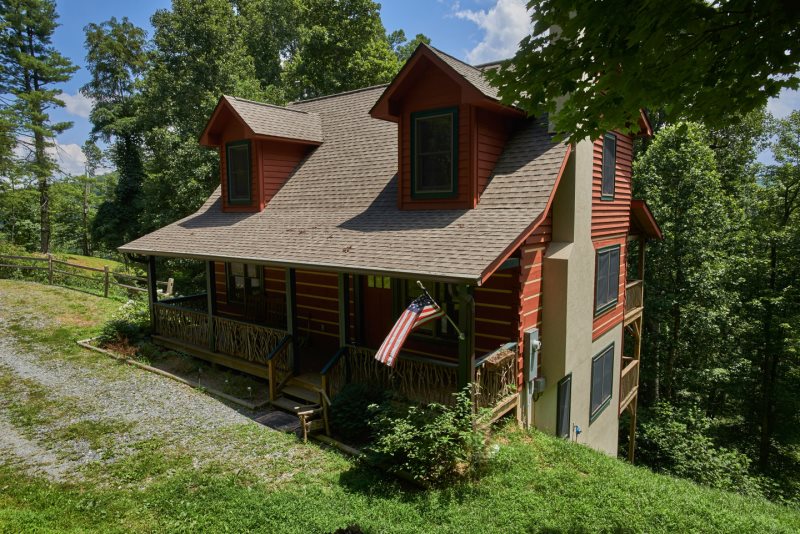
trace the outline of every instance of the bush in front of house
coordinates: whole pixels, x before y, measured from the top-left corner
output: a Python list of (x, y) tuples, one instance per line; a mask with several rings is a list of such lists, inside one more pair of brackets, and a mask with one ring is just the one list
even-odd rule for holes
[(485, 464), (488, 456), (486, 437), (483, 433), (476, 430), (477, 417), (472, 411), (472, 401), (467, 389), (456, 395), (456, 402), (452, 407), (434, 403), (423, 406), (412, 406), (401, 413), (372, 405), (376, 415), (370, 420), (375, 433), (375, 441), (367, 451), (372, 461), (395, 473), (406, 474), (415, 480), (424, 484), (437, 484), (458, 478), (471, 477), (477, 475)]
[(336, 435), (351, 444), (360, 445), (370, 442), (373, 436), (373, 430), (369, 422), (376, 412), (370, 410), (371, 405), (382, 405), (389, 399), (390, 395), (386, 390), (373, 385), (357, 383), (346, 384), (331, 402), (331, 426)]
[(147, 302), (143, 300), (129, 300), (120, 307), (103, 326), (98, 337), (99, 344), (104, 345), (121, 343), (136, 344), (143, 340), (150, 329), (150, 316)]

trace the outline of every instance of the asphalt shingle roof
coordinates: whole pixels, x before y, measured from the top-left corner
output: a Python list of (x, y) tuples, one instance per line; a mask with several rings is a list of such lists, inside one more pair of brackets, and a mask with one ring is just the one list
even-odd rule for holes
[(463, 62), (435, 48), (421, 42), (421, 46), (426, 46), (432, 51), (449, 66), (464, 78), (477, 89), (486, 96), (495, 100), (499, 100), (497, 89), (488, 83), (481, 69)]
[(306, 112), (300, 110), (255, 102), (230, 96), (222, 97), (227, 101), (239, 116), (256, 135), (279, 137), (319, 143), (323, 141), (323, 136), (321, 120), (319, 114)]
[(532, 119), (525, 121), (511, 137), (475, 210), (402, 211), (397, 208), (397, 124), (375, 119), (367, 113), (386, 88), (382, 86), (296, 103), (290, 109), (317, 115), (322, 121), (323, 143), (309, 154), (261, 213), (222, 213), (219, 187), (198, 212), (121, 247), (122, 252), (214, 259), (237, 259), (268, 264), (326, 268), (352, 272), (377, 272), (477, 283), (487, 268), (517, 239), (544, 210), (567, 151), (566, 145), (553, 143), (546, 127)]

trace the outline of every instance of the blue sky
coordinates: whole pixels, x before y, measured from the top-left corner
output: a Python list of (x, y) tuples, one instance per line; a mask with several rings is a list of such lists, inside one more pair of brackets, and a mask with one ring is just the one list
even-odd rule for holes
[[(528, 30), (528, 21), (523, 0), (382, 0), (381, 16), (388, 32), (402, 28), (410, 39), (419, 32), (431, 37), (433, 45), (465, 61), (479, 63), (509, 57)], [(64, 85), (62, 97), (68, 108), (53, 112), (54, 119), (74, 121), (74, 127), (58, 137), (57, 157), (64, 171), (73, 174), (83, 173), (83, 156), (79, 148), (88, 137), (90, 125), (87, 119), (91, 104), (79, 94), (79, 88), (88, 81), (88, 73), (84, 68), (83, 27), (92, 22), (101, 22), (113, 16), (126, 17), (152, 34), (149, 18), (157, 9), (168, 8), (171, 2), (166, 0), (57, 0), (60, 26), (54, 34), (54, 46), (80, 67), (70, 82)], [(770, 102), (770, 111), (779, 116), (784, 116), (794, 109), (800, 109), (800, 92), (791, 91)], [(761, 160), (768, 161), (769, 157), (765, 154)]]

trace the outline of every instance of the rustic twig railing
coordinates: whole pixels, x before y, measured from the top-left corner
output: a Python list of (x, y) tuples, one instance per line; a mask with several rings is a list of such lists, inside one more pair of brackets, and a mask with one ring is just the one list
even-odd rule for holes
[(511, 342), (476, 360), (475, 387), (474, 393), (476, 406), (480, 408), (494, 408), (503, 403), (508, 399), (517, 394), (517, 386), (516, 386), (518, 357), (515, 343)]
[(411, 401), (427, 403), (434, 402), (449, 405), (454, 403), (453, 393), (457, 392), (457, 363), (424, 359), (402, 354), (393, 369), (375, 360), (375, 350), (359, 346), (349, 345), (345, 353), (340, 355), (338, 363), (327, 366), (327, 393), (332, 399), (346, 383), (367, 383), (396, 391)]
[(283, 330), (234, 320), (213, 315), (213, 322), (215, 345), (215, 351), (237, 357), (251, 362), (266, 363), (269, 354), (287, 333)]
[(286, 334), (270, 352), (266, 357), (267, 361), (270, 401), (276, 401), (278, 392), (292, 375), (293, 367), (290, 353), (288, 349), (293, 341), (291, 334)]
[[(147, 278), (129, 274), (111, 271), (107, 265), (102, 268), (93, 267), (56, 259), (49, 253), (46, 257), (28, 256), (0, 255), (0, 268), (26, 272), (37, 271), (46, 272), (47, 284), (54, 285), (58, 279), (66, 285), (65, 278), (75, 278), (96, 283), (101, 289), (104, 297), (109, 297), (110, 287), (115, 286), (131, 291), (142, 293), (147, 293)], [(173, 279), (166, 281), (156, 281), (157, 286), (164, 287), (164, 294), (169, 295), (173, 292)], [(18, 263), (20, 262), (32, 262), (32, 264)], [(38, 265), (38, 263), (46, 263), (46, 265)]]
[(619, 413), (622, 414), (624, 410), (637, 394), (639, 381), (639, 360), (630, 358), (623, 358), (623, 363), (624, 367), (621, 373), (620, 384), (620, 398)]
[(156, 321), (155, 330), (159, 335), (201, 347), (208, 344), (209, 334), (207, 313), (159, 302), (153, 304), (155, 308), (155, 317)]

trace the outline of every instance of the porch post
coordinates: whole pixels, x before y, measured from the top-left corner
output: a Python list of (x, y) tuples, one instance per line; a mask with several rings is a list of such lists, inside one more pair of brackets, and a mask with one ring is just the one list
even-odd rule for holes
[(294, 268), (287, 267), (285, 270), (285, 285), (286, 307), (286, 329), (288, 334), (292, 337), (291, 342), (287, 348), (289, 358), (292, 363), (293, 371), (296, 374), (298, 370), (298, 363), (295, 356), (296, 332), (297, 321), (296, 310), (296, 273)]
[(364, 337), (364, 318), (363, 295), (362, 289), (363, 285), (363, 275), (354, 275), (353, 278), (354, 288), (353, 286), (354, 298), (355, 324), (355, 339), (358, 344), (362, 344)]
[(459, 391), (474, 381), (474, 375), (475, 371), (474, 366), (475, 359), (474, 352), (474, 319), (475, 311), (473, 293), (473, 287), (464, 284), (456, 286), (459, 306), (459, 329), (462, 331), (464, 339), (459, 339), (459, 352), (458, 385)]
[(349, 274), (345, 273), (338, 273), (338, 294), (339, 316), (339, 341), (340, 347), (347, 346), (348, 340), (350, 323), (349, 304)]
[(210, 351), (215, 352), (215, 335), (213, 318), (215, 310), (215, 275), (214, 262), (210, 261), (206, 261), (206, 279), (207, 301), (208, 341), (208, 347)]
[(152, 332), (157, 335), (156, 313), (156, 309), (155, 305), (158, 299), (157, 291), (156, 268), (155, 256), (148, 256), (147, 269), (147, 277), (148, 299)]

